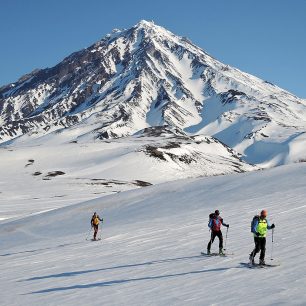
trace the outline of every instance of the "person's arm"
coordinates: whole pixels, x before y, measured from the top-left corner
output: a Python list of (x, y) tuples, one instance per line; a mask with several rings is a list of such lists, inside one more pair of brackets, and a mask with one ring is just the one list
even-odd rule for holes
[(103, 217), (101, 220), (100, 217), (97, 218), (103, 223)]
[(254, 223), (252, 230), (253, 233), (256, 234), (257, 234), (257, 231), (258, 221), (257, 219)]
[(222, 217), (221, 220), (221, 224), (226, 227), (229, 227), (229, 224), (224, 223)]
[(271, 226), (268, 220), (267, 221), (267, 226), (268, 230), (275, 228), (274, 222)]
[(211, 230), (212, 224), (212, 219), (210, 219), (208, 225), (208, 226)]

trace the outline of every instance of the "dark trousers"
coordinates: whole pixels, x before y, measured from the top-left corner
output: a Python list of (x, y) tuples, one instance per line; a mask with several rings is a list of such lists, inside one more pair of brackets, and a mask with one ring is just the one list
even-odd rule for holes
[(221, 230), (219, 231), (211, 231), (211, 239), (208, 244), (207, 246), (207, 250), (210, 251), (211, 247), (212, 242), (213, 243), (216, 236), (219, 238), (219, 249), (223, 249), (223, 238)]
[(93, 225), (94, 233), (94, 238), (95, 240), (98, 232), (98, 225)]
[(254, 237), (255, 247), (253, 251), (251, 253), (251, 257), (252, 255), (253, 259), (260, 250), (260, 260), (264, 260), (265, 256), (266, 244), (266, 238), (264, 237)]

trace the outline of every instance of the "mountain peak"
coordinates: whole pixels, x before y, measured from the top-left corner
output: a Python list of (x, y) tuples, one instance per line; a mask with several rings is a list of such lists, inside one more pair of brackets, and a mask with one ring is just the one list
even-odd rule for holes
[(170, 35), (172, 37), (176, 36), (174, 34), (163, 27), (158, 25), (153, 22), (155, 21), (140, 20), (132, 29), (136, 30), (137, 31), (143, 31), (149, 36), (167, 36), (168, 39)]
[(144, 20), (140, 20), (135, 26), (136, 27), (152, 27), (156, 26), (153, 20), (151, 21)]
[[(5, 86), (0, 89), (0, 142), (9, 141), (25, 134), (38, 137), (54, 131), (65, 133), (72, 130), (75, 139), (98, 139), (120, 137), (132, 135), (145, 128), (166, 125), (181, 129), (191, 135), (199, 134), (215, 137), (245, 156), (247, 161), (258, 164), (271, 160), (275, 163), (281, 164), (291, 160), (286, 150), (289, 142), (301, 143), (306, 135), (306, 110), (305, 101), (281, 89), (255, 77), (219, 62), (195, 45), (151, 21), (141, 20), (134, 27), (124, 30), (116, 30), (109, 36), (86, 49), (72, 54), (53, 68), (46, 69), (24, 76), (12, 86)], [(297, 148), (292, 161), (305, 159)], [(270, 154), (265, 154), (265, 147)]]

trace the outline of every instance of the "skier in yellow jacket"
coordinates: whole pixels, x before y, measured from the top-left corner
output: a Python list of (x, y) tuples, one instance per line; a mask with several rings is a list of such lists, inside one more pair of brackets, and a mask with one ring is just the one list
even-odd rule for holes
[(94, 233), (93, 240), (97, 240), (96, 238), (98, 231), (98, 229), (100, 221), (103, 223), (103, 218), (101, 219), (97, 214), (95, 211), (91, 219), (91, 225), (94, 230)]
[(251, 253), (249, 258), (250, 260), (250, 264), (255, 264), (254, 259), (257, 253), (260, 251), (260, 257), (259, 264), (261, 265), (265, 265), (266, 235), (268, 230), (275, 228), (275, 226), (273, 223), (270, 227), (268, 220), (266, 219), (267, 215), (267, 211), (266, 210), (262, 210), (260, 214), (260, 216), (256, 216), (254, 217), (252, 222), (251, 231), (254, 235), (255, 248), (254, 249)]

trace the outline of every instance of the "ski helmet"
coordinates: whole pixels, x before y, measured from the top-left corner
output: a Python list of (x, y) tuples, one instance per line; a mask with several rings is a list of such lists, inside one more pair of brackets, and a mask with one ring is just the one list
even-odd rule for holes
[(219, 210), (215, 210), (215, 214), (218, 215), (220, 214)]

